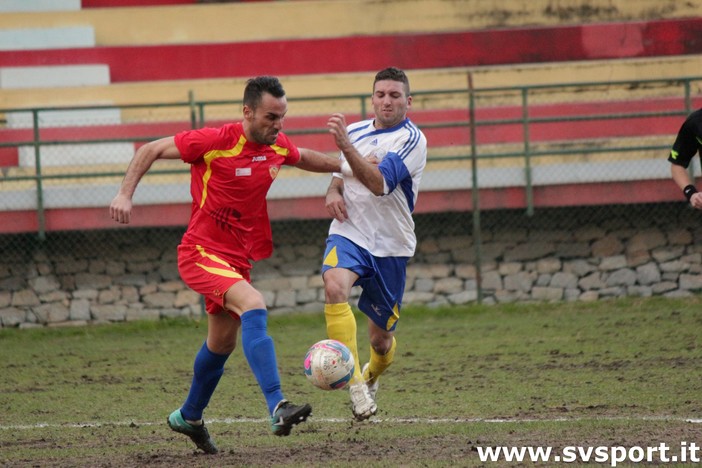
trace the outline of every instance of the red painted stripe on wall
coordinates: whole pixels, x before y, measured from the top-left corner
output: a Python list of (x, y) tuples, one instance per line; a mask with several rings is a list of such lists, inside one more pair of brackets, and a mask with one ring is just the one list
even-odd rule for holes
[(148, 46), (138, 47), (106, 47), (29, 51), (0, 51), (0, 67), (13, 66), (83, 64), (109, 64), (112, 82), (239, 77), (247, 77), (262, 74), (286, 75), (374, 71), (392, 65), (407, 69), (416, 69), (603, 59), (695, 54), (702, 53), (702, 18), (642, 22), (593, 24), (561, 27), (505, 29), (501, 30), (424, 34), (217, 44)]

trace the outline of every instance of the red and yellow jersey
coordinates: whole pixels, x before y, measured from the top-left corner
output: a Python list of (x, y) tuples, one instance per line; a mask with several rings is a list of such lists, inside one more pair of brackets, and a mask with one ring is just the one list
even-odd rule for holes
[(272, 252), (272, 239), (270, 223), (267, 210), (266, 195), (281, 166), (296, 164), (300, 158), (299, 151), (283, 133), (279, 133), (275, 145), (263, 145), (247, 141), (241, 123), (235, 123), (216, 128), (206, 128), (182, 132), (175, 135), (175, 142), (183, 161), (191, 164), (191, 179), (192, 211), (190, 221), (182, 243), (200, 245), (242, 268), (249, 267), (248, 260), (255, 261), (269, 257)]

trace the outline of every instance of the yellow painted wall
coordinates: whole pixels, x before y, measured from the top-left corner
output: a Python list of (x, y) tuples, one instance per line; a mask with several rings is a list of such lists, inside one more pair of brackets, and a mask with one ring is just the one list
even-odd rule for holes
[(658, 19), (702, 16), (702, 0), (512, 0), (506, 1), (472, 0), (302, 0), (296, 1), (237, 3), (158, 7), (100, 8), (70, 12), (32, 13), (12, 13), (0, 15), (0, 29), (70, 26), (94, 26), (98, 45), (129, 45), (236, 42), (298, 38), (342, 37), (346, 36), (468, 30), (492, 28)]

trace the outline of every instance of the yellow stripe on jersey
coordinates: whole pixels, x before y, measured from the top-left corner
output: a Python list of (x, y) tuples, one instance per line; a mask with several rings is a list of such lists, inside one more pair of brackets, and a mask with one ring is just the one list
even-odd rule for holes
[(207, 185), (212, 173), (211, 164), (215, 159), (223, 157), (236, 157), (240, 155), (247, 140), (243, 134), (242, 134), (234, 147), (228, 150), (215, 150), (207, 152), (204, 156), (204, 160), (206, 164), (207, 168), (203, 176), (203, 189), (200, 204), (200, 208), (203, 208), (207, 195)]
[(284, 157), (287, 157), (289, 153), (289, 149), (287, 148), (281, 147), (277, 145), (271, 145), (271, 148), (278, 154)]
[(196, 263), (196, 265), (208, 272), (221, 276), (232, 278), (238, 278), (243, 279), (242, 275), (236, 272), (234, 268), (230, 266), (227, 262), (221, 259), (215, 255), (207, 253), (203, 247), (199, 245), (196, 245), (196, 248), (201, 255), (203, 257), (220, 264), (226, 268), (216, 268), (207, 266), (200, 263)]
[(243, 276), (232, 269), (217, 268), (209, 267), (200, 263), (196, 263), (197, 266), (210, 273), (220, 276), (231, 278), (243, 279)]
[(230, 266), (226, 261), (221, 259), (215, 255), (207, 253), (204, 248), (200, 245), (196, 245), (196, 248), (201, 255), (201, 256), (209, 259), (217, 263), (219, 263), (227, 267), (231, 267)]

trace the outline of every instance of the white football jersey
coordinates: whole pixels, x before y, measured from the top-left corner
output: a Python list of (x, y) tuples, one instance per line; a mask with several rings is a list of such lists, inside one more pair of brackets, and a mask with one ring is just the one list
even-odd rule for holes
[[(343, 222), (333, 220), (328, 234), (337, 234), (345, 237), (367, 250), (376, 257), (410, 257), (414, 254), (416, 243), (412, 213), (416, 204), (421, 177), (426, 164), (427, 144), (425, 135), (407, 118), (396, 126), (386, 129), (375, 129), (372, 118), (349, 125), (347, 129), (353, 145), (362, 156), (366, 157), (372, 154), (382, 159), (378, 167), (384, 178), (384, 195), (376, 196), (355, 177), (337, 173), (333, 175), (344, 179), (344, 198), (349, 218)], [(342, 152), (340, 159), (345, 160)]]

